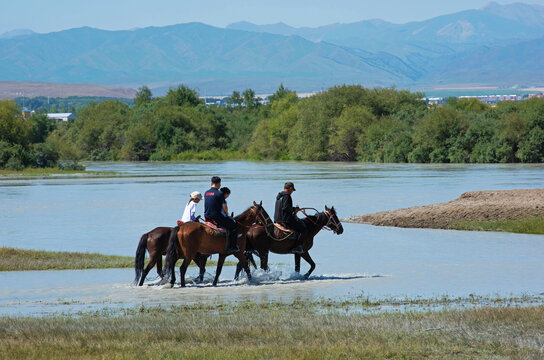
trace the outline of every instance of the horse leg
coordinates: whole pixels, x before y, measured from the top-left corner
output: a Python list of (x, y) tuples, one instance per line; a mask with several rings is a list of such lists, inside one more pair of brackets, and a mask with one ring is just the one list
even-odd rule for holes
[(241, 262), (238, 262), (237, 267), (236, 265), (236, 270), (234, 279), (237, 280), (242, 269), (242, 265)]
[(310, 268), (309, 271), (303, 276), (307, 279), (313, 271), (315, 268), (315, 264), (308, 252), (304, 252), (306, 253), (301, 254), (302, 258), (307, 261), (310, 265)]
[(162, 262), (162, 255), (159, 255), (158, 259), (157, 260), (157, 272), (159, 277), (162, 278), (163, 278), (164, 274), (163, 275)]
[(268, 260), (269, 252), (267, 251), (262, 254), (260, 254), (261, 264), (260, 268), (268, 272), (270, 270), (268, 264)]
[(216, 286), (221, 272), (222, 270), (223, 264), (225, 260), (226, 256), (222, 254), (219, 254), (219, 256), (216, 270), (216, 274), (213, 282), (213, 286)]
[(301, 256), (300, 254), (296, 254), (294, 255), (295, 261), (295, 272), (299, 273), (300, 272)]
[(247, 251), (246, 256), (250, 264), (252, 264), (255, 269), (257, 269), (257, 266), (252, 253)]
[(180, 278), (181, 283), (181, 287), (185, 287), (185, 277), (186, 271), (191, 261), (190, 259), (186, 258), (183, 261), (182, 265), (180, 267), (180, 272), (181, 280)]
[(198, 266), (200, 271), (199, 272), (199, 283), (202, 283), (205, 272), (205, 268), (208, 256), (207, 255), (197, 254), (197, 255), (194, 260), (195, 262)]
[(151, 269), (154, 267), (156, 260), (152, 258), (146, 267), (143, 272), (139, 283), (138, 286), (142, 286), (146, 277)]
[(241, 251), (239, 251), (234, 254), (236, 258), (238, 258), (239, 261), (242, 265), (247, 275), (249, 281), (250, 279), (251, 281), (251, 275), (248, 263), (246, 259), (245, 254)]

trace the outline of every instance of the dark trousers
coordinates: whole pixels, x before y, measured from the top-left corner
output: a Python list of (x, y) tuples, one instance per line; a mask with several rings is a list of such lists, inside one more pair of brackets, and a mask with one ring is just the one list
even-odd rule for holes
[(236, 222), (233, 218), (224, 216), (225, 217), (219, 217), (211, 219), (217, 224), (217, 225), (226, 229), (227, 236), (227, 240), (231, 240), (226, 242), (231, 244), (233, 245), (236, 244), (237, 240), (237, 234), (238, 226)]
[(305, 223), (301, 220), (296, 217), (292, 217), (294, 218), (289, 219), (289, 221), (285, 223), (287, 227), (295, 231), (296, 235), (296, 246), (304, 244), (303, 243), (304, 237), (306, 236), (307, 232), (307, 228)]

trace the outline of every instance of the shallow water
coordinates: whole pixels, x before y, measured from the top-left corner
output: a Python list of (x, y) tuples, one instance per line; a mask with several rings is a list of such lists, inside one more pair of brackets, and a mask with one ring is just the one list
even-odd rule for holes
[[(323, 209), (324, 205), (334, 205), (342, 218), (378, 211), (452, 200), (465, 191), (544, 187), (543, 165), (378, 165), (370, 164), (246, 162), (200, 163), (88, 163), (87, 170), (120, 171), (124, 176), (109, 178), (73, 178), (0, 181), (0, 245), (28, 249), (78, 251), (133, 256), (141, 234), (157, 226), (171, 226), (181, 214), (189, 193), (195, 190), (206, 191), (211, 175), (218, 174), (223, 177), (223, 185), (232, 189), (228, 207), (238, 214), (254, 201), (262, 200), (266, 210), (272, 214), (274, 197), (286, 180), (294, 181), (297, 189), (293, 197), (296, 204)], [(305, 281), (293, 272), (294, 256), (271, 255), (270, 262), (278, 264), (270, 274), (255, 272), (253, 281), (232, 282), (233, 268), (224, 268), (219, 286), (190, 284), (186, 289), (161, 289), (155, 286), (132, 287), (133, 269), (71, 271), (0, 272), (0, 314), (28, 314), (32, 315), (100, 309), (107, 306), (169, 305), (210, 301), (237, 301), (248, 299), (259, 301), (330, 298), (350, 298), (364, 294), (375, 298), (452, 296), (542, 294), (544, 289), (544, 236), (418, 229), (403, 229), (344, 223), (344, 234), (339, 236), (323, 231), (317, 235), (314, 247), (310, 252), (317, 266), (311, 278)], [(195, 277), (198, 269), (190, 268), (187, 276)], [(302, 260), (302, 272), (307, 271), (308, 265)], [(216, 269), (207, 268), (210, 279)], [(156, 273), (150, 273), (151, 284)]]

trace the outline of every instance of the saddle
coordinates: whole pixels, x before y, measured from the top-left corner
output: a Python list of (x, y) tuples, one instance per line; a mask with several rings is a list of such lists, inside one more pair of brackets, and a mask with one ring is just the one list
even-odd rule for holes
[(214, 220), (205, 219), (204, 224), (204, 225), (209, 227), (216, 232), (217, 235), (226, 236), (226, 229), (219, 226), (212, 221)]
[(279, 223), (274, 223), (274, 226), (281, 231), (285, 233), (291, 233), (294, 231), (284, 226), (283, 224)]
[[(205, 219), (204, 221), (204, 225), (207, 226), (213, 230), (217, 235), (222, 236), (226, 236), (226, 229), (219, 226), (212, 220), (208, 219)], [(238, 233), (237, 236), (239, 238), (243, 235)]]

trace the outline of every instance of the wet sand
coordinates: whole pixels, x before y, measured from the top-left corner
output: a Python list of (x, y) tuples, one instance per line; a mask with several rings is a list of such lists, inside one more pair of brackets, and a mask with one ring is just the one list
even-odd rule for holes
[(348, 218), (342, 221), (348, 222), (368, 224), (382, 226), (388, 226), (412, 228), (425, 228), (452, 229), (457, 222), (472, 220), (482, 221), (513, 220), (531, 217), (544, 217), (544, 189), (533, 189), (527, 190), (481, 191), (465, 192), (458, 198), (449, 202), (430, 205), (413, 207), (381, 212)]

